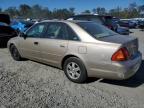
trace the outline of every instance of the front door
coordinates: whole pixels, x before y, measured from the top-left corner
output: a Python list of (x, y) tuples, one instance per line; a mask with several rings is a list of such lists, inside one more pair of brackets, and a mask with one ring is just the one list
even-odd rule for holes
[(36, 25), (26, 32), (26, 38), (21, 37), (20, 50), (23, 56), (27, 58), (29, 58), (35, 60), (42, 60), (41, 49), (41, 44), (43, 43), (42, 41), (43, 39), (41, 38), (45, 30), (46, 25), (43, 23), (39, 23), (41, 24), (36, 24)]

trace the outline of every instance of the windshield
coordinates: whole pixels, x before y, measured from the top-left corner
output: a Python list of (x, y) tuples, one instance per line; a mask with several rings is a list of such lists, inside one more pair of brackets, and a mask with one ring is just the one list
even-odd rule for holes
[(103, 38), (104, 37), (116, 35), (117, 33), (114, 32), (102, 25), (98, 24), (94, 22), (77, 22), (78, 25), (91, 35), (95, 38)]

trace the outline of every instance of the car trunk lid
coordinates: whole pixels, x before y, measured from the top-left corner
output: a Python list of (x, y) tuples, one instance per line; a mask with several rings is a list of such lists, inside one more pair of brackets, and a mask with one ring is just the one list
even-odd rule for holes
[(101, 38), (101, 41), (109, 42), (114, 43), (121, 44), (121, 46), (127, 48), (128, 51), (131, 57), (134, 57), (135, 55), (138, 51), (138, 39), (133, 37), (120, 35), (115, 35), (113, 36), (112, 36)]

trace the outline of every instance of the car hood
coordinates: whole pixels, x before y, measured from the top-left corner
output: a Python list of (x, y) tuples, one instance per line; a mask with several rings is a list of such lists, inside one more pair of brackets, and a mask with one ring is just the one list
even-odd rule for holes
[(9, 25), (10, 23), (10, 19), (9, 15), (5, 14), (0, 14), (0, 22), (5, 23)]
[(123, 44), (125, 43), (133, 40), (137, 38), (132, 37), (128, 35), (126, 36), (127, 35), (122, 35), (116, 34), (118, 35), (107, 36), (109, 37), (104, 37), (100, 39), (102, 41), (114, 43)]

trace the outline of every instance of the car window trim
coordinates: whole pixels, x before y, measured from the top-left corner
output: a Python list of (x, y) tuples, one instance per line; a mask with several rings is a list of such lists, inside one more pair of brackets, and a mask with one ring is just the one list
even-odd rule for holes
[(67, 33), (67, 38), (69, 41), (73, 41), (80, 42), (81, 40), (79, 36), (77, 34), (72, 28), (73, 27), (71, 27), (67, 24), (65, 25), (67, 26), (66, 29), (67, 29), (68, 26), (70, 30), (71, 29), (73, 33), (77, 36), (78, 40), (70, 40), (68, 34), (69, 36), (68, 30), (66, 30)]

